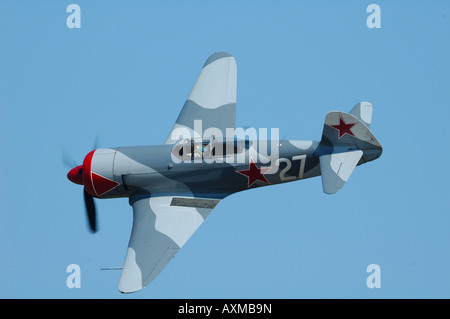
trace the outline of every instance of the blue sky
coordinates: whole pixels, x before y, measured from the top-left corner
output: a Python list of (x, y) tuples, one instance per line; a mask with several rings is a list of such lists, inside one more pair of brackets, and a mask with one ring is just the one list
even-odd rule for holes
[[(183, 1), (21, 1), (4, 0), (0, 1), (0, 270), (0, 298), (450, 298), (450, 250), (449, 151), (450, 83), (450, 3), (446, 1), (231, 1), (221, 2)], [(380, 159), (357, 168), (344, 188), (333, 196), (322, 193), (321, 178), (317, 178), (239, 193), (223, 200), (157, 279), (140, 293), (122, 296), (117, 289), (120, 271), (101, 271), (103, 267), (122, 267), (132, 225), (132, 210), (126, 199), (96, 200), (100, 232), (88, 233), (81, 188), (66, 179), (69, 168), (61, 160), (65, 149), (79, 164), (97, 141), (99, 147), (161, 144), (165, 140), (207, 57), (217, 51), (227, 51), (235, 56), (238, 70), (237, 125), (280, 129), (280, 135), (292, 139), (319, 140), (326, 113), (333, 110), (349, 111), (358, 101), (370, 101), (374, 108), (372, 131), (385, 149)], [(81, 29), (68, 29), (66, 7), (73, 2), (81, 7)], [(368, 29), (366, 7), (373, 2), (381, 7), (381, 29)], [(68, 289), (66, 267), (77, 263), (81, 270), (81, 288)], [(380, 266), (381, 288), (368, 289), (366, 267), (372, 263)]]

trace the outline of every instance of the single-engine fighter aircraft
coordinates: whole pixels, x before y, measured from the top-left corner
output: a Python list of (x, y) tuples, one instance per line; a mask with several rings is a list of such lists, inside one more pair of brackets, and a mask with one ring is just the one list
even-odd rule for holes
[(74, 183), (83, 185), (86, 209), (91, 230), (96, 231), (94, 198), (110, 198), (127, 197), (133, 209), (133, 227), (118, 287), (120, 292), (128, 293), (140, 290), (152, 282), (197, 229), (220, 201), (231, 194), (245, 190), (319, 176), (322, 178), (323, 191), (329, 195), (341, 189), (356, 166), (377, 159), (382, 154), (382, 147), (370, 130), (373, 106), (367, 102), (359, 102), (349, 113), (334, 111), (326, 114), (321, 141), (282, 140), (270, 141), (239, 139), (235, 134), (237, 70), (234, 56), (220, 51), (210, 56), (205, 63), (195, 84), (164, 144), (155, 146), (106, 148), (96, 149), (87, 154), (82, 165), (73, 168), (68, 174), (68, 179)]

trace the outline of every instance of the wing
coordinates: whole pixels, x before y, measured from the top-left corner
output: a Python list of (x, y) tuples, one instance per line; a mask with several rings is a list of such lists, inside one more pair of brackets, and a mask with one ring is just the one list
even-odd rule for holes
[(133, 210), (133, 226), (118, 289), (124, 293), (131, 293), (142, 289), (155, 279), (178, 251), (192, 235), (202, 223), (218, 203), (220, 199), (212, 199), (188, 197), (163, 196), (161, 197), (140, 197), (131, 199)]
[[(173, 144), (181, 138), (187, 138), (202, 137), (205, 139), (209, 139), (211, 135), (222, 138), (226, 133), (226, 128), (235, 128), (236, 118), (236, 100), (237, 72), (235, 60), (229, 53), (221, 52), (217, 52), (209, 57), (205, 63), (190, 94), (183, 107), (170, 133), (164, 144)], [(204, 135), (206, 129), (210, 130)]]

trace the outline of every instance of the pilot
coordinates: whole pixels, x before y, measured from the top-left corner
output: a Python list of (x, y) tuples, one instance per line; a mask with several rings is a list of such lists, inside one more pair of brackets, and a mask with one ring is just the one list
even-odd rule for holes
[(192, 155), (193, 153), (193, 157), (197, 158), (202, 157), (203, 153), (204, 153), (205, 149), (201, 144), (195, 144), (194, 149)]

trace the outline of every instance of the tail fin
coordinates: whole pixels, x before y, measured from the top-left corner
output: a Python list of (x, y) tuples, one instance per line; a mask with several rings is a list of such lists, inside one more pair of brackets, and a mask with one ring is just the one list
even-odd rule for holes
[(329, 112), (326, 117), (321, 141), (316, 151), (320, 161), (323, 189), (325, 193), (330, 194), (335, 193), (341, 189), (357, 165), (376, 159), (382, 154), (382, 146), (373, 135), (369, 128), (371, 123), (372, 105), (367, 102), (361, 102), (356, 105), (350, 113), (340, 112)]
[(350, 112), (350, 114), (354, 115), (355, 117), (359, 119), (370, 129), (371, 122), (372, 116), (372, 104), (369, 102), (361, 102), (357, 104), (356, 104)]

